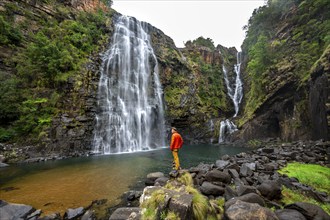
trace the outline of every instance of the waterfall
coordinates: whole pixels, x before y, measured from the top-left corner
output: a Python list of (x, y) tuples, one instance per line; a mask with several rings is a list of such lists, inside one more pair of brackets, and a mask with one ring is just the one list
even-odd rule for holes
[[(223, 65), (224, 78), (228, 93), (228, 95), (231, 99), (232, 100), (234, 105), (235, 113), (233, 116), (234, 119), (236, 117), (239, 111), (239, 107), (242, 100), (243, 94), (243, 85), (240, 77), (241, 57), (241, 52), (237, 52), (237, 62), (234, 66), (235, 78), (235, 80), (231, 80), (229, 79), (228, 72), (225, 66)], [(237, 130), (237, 126), (231, 121), (228, 119), (224, 120), (226, 121), (221, 121), (220, 125), (219, 138), (219, 143), (221, 143), (225, 141), (225, 137), (228, 133), (230, 134)], [(235, 83), (230, 83), (233, 82)]]
[(237, 130), (237, 126), (231, 121), (228, 119), (224, 120), (226, 121), (221, 121), (220, 125), (219, 142), (220, 143), (224, 142), (225, 140), (225, 138), (226, 134), (230, 134)]
[(101, 74), (98, 86), (98, 111), (96, 115), (96, 124), (94, 136), (94, 153), (108, 154), (141, 151), (165, 146), (165, 124), (164, 115), (163, 92), (159, 78), (157, 60), (150, 42), (150, 37), (148, 33), (148, 24), (127, 16), (119, 16), (115, 24), (115, 28), (112, 42), (108, 50), (105, 52), (100, 70)]

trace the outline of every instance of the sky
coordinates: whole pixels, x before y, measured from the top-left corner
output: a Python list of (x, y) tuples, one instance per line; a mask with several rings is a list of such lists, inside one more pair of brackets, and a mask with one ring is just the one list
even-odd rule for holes
[(266, 0), (113, 0), (112, 8), (121, 14), (136, 17), (138, 20), (147, 22), (159, 29), (174, 40), (176, 47), (184, 47), (184, 42), (196, 39), (201, 36), (205, 38), (211, 38), (214, 42), (216, 47), (219, 44), (226, 47), (235, 47), (239, 51), (245, 37), (245, 32), (243, 28), (247, 23), (254, 9), (264, 5)]

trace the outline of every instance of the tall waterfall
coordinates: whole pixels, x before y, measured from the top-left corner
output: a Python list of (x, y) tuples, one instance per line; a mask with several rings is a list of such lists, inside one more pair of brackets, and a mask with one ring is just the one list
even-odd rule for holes
[[(243, 85), (240, 77), (241, 57), (241, 52), (237, 52), (237, 62), (234, 66), (235, 78), (234, 80), (230, 80), (228, 74), (228, 72), (225, 66), (223, 65), (224, 78), (228, 93), (229, 98), (230, 97), (234, 104), (235, 113), (233, 116), (234, 119), (236, 117), (239, 111), (239, 107), (242, 100), (243, 94)], [(231, 121), (228, 119), (224, 120), (226, 121), (221, 121), (220, 125), (219, 138), (219, 143), (221, 143), (225, 141), (225, 137), (228, 133), (230, 134), (237, 130), (237, 126)]]
[(96, 124), (94, 136), (94, 153), (108, 154), (140, 151), (165, 146), (165, 124), (164, 115), (163, 92), (159, 78), (157, 60), (150, 42), (150, 37), (148, 33), (148, 24), (127, 16), (120, 16), (115, 24), (115, 29), (112, 42), (109, 48), (104, 55), (102, 65), (100, 69), (101, 73), (98, 88), (98, 112), (96, 116)]

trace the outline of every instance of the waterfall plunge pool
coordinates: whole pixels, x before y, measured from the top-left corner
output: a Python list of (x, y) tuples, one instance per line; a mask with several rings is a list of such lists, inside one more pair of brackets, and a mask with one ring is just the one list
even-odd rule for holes
[[(108, 199), (107, 206), (114, 206), (120, 202), (120, 196), (131, 189), (138, 190), (142, 190), (144, 186), (144, 182), (147, 174), (151, 172), (162, 172), (166, 175), (171, 171), (172, 155), (168, 148), (162, 148), (156, 150), (143, 152), (75, 158), (28, 164), (18, 164), (0, 169), (0, 199), (4, 200), (8, 202), (26, 204), (30, 205), (37, 209), (41, 209), (45, 215), (57, 212), (63, 214), (69, 208), (87, 207), (94, 200)], [(248, 148), (225, 145), (214, 145), (204, 144), (202, 145), (184, 145), (179, 154), (181, 166), (185, 168), (196, 166), (200, 163), (215, 163), (215, 161), (225, 154), (232, 155), (249, 150)]]

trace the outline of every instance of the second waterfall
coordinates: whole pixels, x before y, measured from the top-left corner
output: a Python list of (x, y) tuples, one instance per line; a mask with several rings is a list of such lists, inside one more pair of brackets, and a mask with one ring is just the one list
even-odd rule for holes
[(157, 60), (151, 45), (148, 28), (148, 24), (127, 16), (119, 16), (115, 24), (115, 31), (113, 36), (113, 40), (108, 51), (104, 54), (98, 90), (98, 112), (96, 116), (96, 124), (94, 138), (94, 152), (105, 154), (132, 152), (165, 146), (165, 125), (164, 114), (163, 93), (159, 78)]

